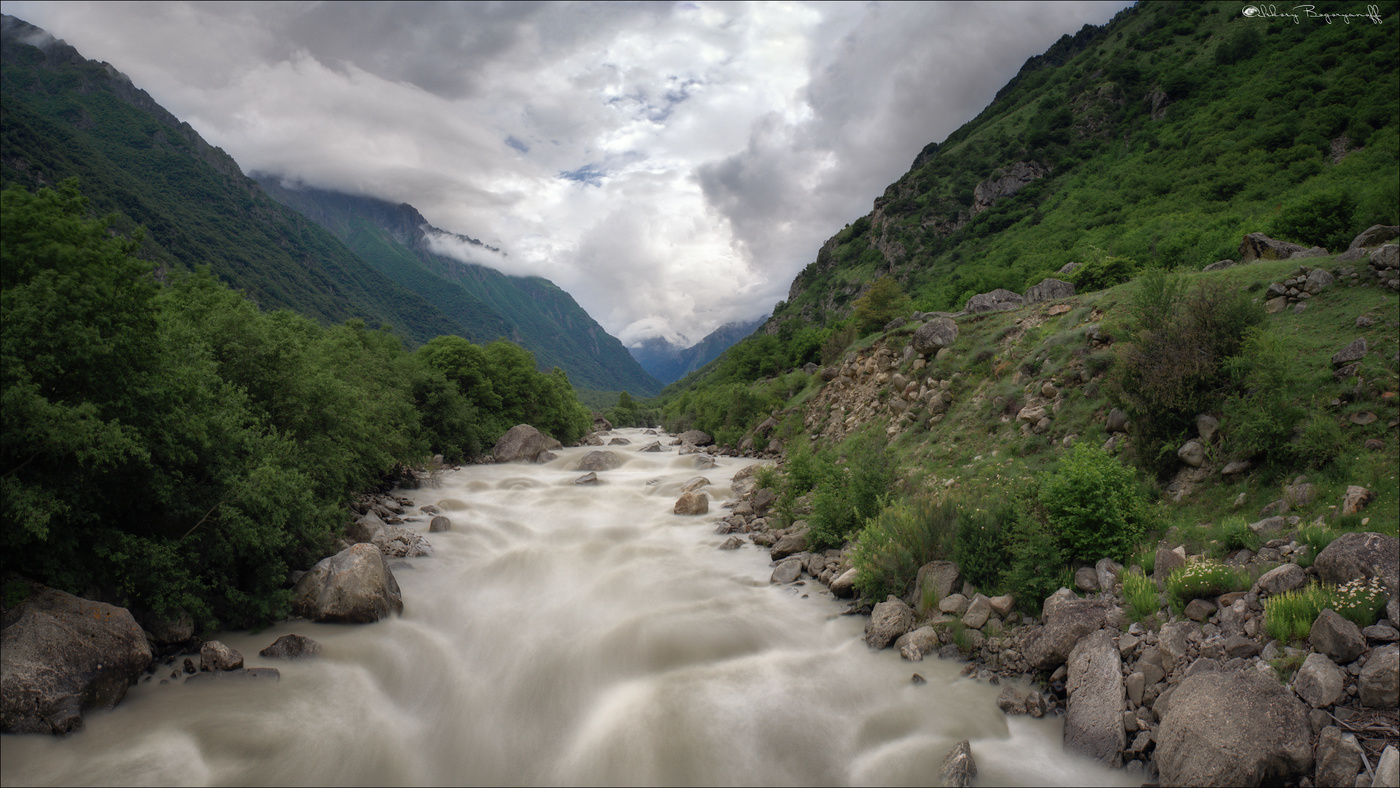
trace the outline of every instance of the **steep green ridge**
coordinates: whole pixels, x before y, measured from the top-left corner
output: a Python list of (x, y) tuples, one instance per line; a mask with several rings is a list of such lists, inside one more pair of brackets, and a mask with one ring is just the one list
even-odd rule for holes
[[(1335, 248), (1357, 226), (1396, 221), (1400, 42), (1396, 6), (1381, 6), (1383, 18), (1326, 24), (1317, 19), (1243, 17), (1239, 4), (1152, 2), (1127, 9), (1104, 28), (1087, 27), (1029, 61), (976, 118), (918, 155), (912, 168), (874, 201), (874, 209), (828, 240), (815, 260), (796, 279), (774, 318), (827, 325), (846, 316), (867, 282), (884, 275), (896, 277), (918, 310), (959, 310), (970, 296), (1002, 287), (1019, 292), (1069, 263), (1123, 256), (1135, 266), (1198, 266), (1237, 256), (1241, 235), (1270, 229), (1289, 240)], [(1358, 11), (1351, 5), (1323, 3), (1316, 13)], [(1292, 211), (1316, 217), (1304, 226), (1287, 220)], [(1347, 214), (1329, 229), (1323, 215)]]
[[(567, 293), (548, 280), (538, 277), (511, 277), (485, 265), (466, 263), (433, 252), (429, 235), (451, 235), (430, 225), (413, 206), (317, 189), (284, 187), (276, 176), (255, 175), (265, 192), (333, 233), (375, 269), (419, 295), (484, 339), (507, 337), (532, 351), (543, 368), (558, 366), (567, 371), (575, 385), (591, 389), (624, 390), (643, 396), (653, 396), (662, 386), (641, 368), (617, 339), (606, 333)], [(452, 235), (456, 240), (493, 252), (497, 251), (468, 236)]]
[(4, 16), (0, 76), (5, 98), (0, 123), (3, 133), (2, 182), (34, 188), (78, 176), (95, 212), (119, 214), (118, 230), (128, 233), (143, 225), (148, 232), (140, 254), (165, 269), (187, 269), (206, 263), (223, 281), (245, 293), (264, 309), (291, 309), (329, 324), (360, 317), (372, 325), (389, 324), (416, 344), (440, 334), (459, 333), (460, 327), (418, 296), (386, 279), (313, 223), (267, 197), (227, 154), (204, 141), (188, 124), (179, 121), (109, 65), (86, 60), (76, 50), (15, 17)]

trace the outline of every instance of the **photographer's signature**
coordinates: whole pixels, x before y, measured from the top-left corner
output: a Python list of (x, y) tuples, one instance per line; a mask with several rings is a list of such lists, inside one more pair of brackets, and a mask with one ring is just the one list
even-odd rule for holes
[(1244, 17), (1255, 19), (1280, 18), (1291, 18), (1295, 24), (1300, 24), (1303, 18), (1323, 20), (1327, 25), (1337, 20), (1350, 25), (1353, 19), (1364, 19), (1378, 25), (1382, 23), (1382, 17), (1376, 4), (1368, 5), (1365, 13), (1319, 13), (1314, 5), (1298, 5), (1289, 10), (1280, 11), (1275, 4), (1251, 4), (1244, 7), (1241, 12)]

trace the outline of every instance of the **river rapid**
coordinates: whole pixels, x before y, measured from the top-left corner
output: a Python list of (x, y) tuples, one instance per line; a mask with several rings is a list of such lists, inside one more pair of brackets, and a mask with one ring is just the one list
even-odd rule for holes
[[(937, 784), (942, 757), (959, 739), (970, 738), (982, 785), (1131, 784), (1124, 774), (1062, 751), (1062, 719), (1007, 718), (994, 705), (998, 688), (958, 676), (962, 663), (934, 658), (910, 664), (891, 649), (874, 653), (862, 641), (864, 617), (848, 616), (822, 585), (771, 586), (768, 551), (750, 545), (724, 552), (713, 530), (734, 473), (755, 460), (718, 457), (718, 467), (697, 471), (694, 456), (637, 451), (654, 437), (618, 429), (632, 444), (607, 447), (625, 460), (593, 486), (575, 486), (580, 458), (594, 447), (564, 449), (549, 463), (473, 466), (443, 473), (437, 486), (397, 492), (419, 505), (436, 504), (452, 521), (454, 530), (429, 536), (437, 555), (395, 564), (405, 606), (403, 616), (359, 626), (285, 622), (256, 634), (224, 632), (214, 636), (244, 654), (247, 667), (277, 667), (281, 682), (177, 684), (140, 683), (112, 712), (88, 714), (84, 730), (68, 737), (4, 736), (0, 775), (2, 784)], [(308, 636), (323, 644), (322, 658), (293, 662), (261, 658), (258, 651), (288, 632)], [(671, 514), (682, 485), (699, 474), (709, 479), (710, 515), (691, 518)], [(408, 525), (425, 533), (429, 516)]]

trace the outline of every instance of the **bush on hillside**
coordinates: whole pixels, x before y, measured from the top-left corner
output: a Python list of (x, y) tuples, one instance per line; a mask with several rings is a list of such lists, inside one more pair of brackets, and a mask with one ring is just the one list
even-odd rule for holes
[(1047, 522), (1070, 558), (1093, 561), (1106, 556), (1122, 562), (1131, 552), (1145, 532), (1151, 516), (1147, 495), (1132, 469), (1123, 465), (1100, 448), (1082, 442), (1076, 444), (1060, 460), (1040, 489), (1038, 498), (1044, 509)]
[(1346, 249), (1356, 232), (1355, 217), (1358, 202), (1349, 191), (1331, 190), (1296, 200), (1286, 205), (1274, 220), (1270, 228), (1270, 234), (1275, 237), (1309, 246), (1322, 246), (1335, 253)]
[(850, 439), (841, 450), (846, 462), (838, 464), (833, 460), (829, 466), (832, 470), (818, 483), (813, 501), (813, 510), (809, 519), (809, 542), (814, 549), (838, 547), (853, 537), (864, 522), (878, 513), (894, 479), (895, 460), (886, 450), (884, 440), (874, 435), (866, 434)]
[(856, 588), (864, 598), (880, 601), (890, 594), (901, 596), (908, 592), (922, 566), (932, 561), (948, 557), (952, 551), (959, 509), (958, 502), (945, 499), (937, 502), (925, 500), (904, 503), (884, 508), (866, 523), (856, 540), (853, 565), (857, 571)]
[(856, 301), (853, 318), (856, 326), (862, 335), (881, 329), (893, 319), (909, 314), (911, 303), (909, 297), (902, 291), (899, 283), (891, 277), (882, 277), (874, 282), (862, 297)]

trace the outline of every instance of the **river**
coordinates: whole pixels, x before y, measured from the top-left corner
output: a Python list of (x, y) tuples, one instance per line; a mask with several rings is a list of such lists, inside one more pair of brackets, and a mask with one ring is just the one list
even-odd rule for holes
[[(595, 486), (576, 486), (578, 460), (592, 447), (564, 449), (549, 463), (473, 466), (443, 473), (437, 486), (397, 492), (419, 505), (436, 504), (454, 523), (452, 532), (431, 534), (436, 556), (409, 560), (395, 572), (406, 604), (403, 616), (359, 626), (285, 622), (258, 633), (221, 633), (215, 636), (243, 654), (249, 667), (278, 667), (281, 681), (193, 685), (140, 683), (113, 712), (88, 714), (84, 730), (68, 737), (4, 736), (0, 775), (3, 784), (937, 784), (941, 757), (960, 739), (970, 738), (982, 785), (1131, 784), (1126, 775), (1061, 751), (1061, 719), (1006, 718), (995, 706), (997, 687), (959, 677), (960, 663), (933, 658), (907, 663), (893, 649), (871, 652), (862, 641), (863, 617), (848, 616), (822, 585), (771, 587), (767, 551), (749, 545), (724, 552), (713, 529), (733, 473), (754, 460), (719, 458), (717, 468), (697, 471), (694, 456), (636, 451), (653, 437), (618, 429), (632, 444), (612, 447), (626, 461)], [(258, 651), (288, 632), (306, 635), (323, 644), (321, 659), (291, 662), (259, 658)], [(711, 480), (709, 516), (683, 517), (670, 513), (684, 483), (699, 474)], [(427, 516), (410, 526), (426, 532)]]

